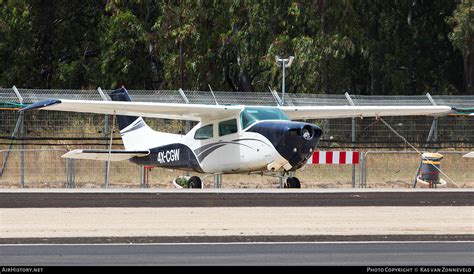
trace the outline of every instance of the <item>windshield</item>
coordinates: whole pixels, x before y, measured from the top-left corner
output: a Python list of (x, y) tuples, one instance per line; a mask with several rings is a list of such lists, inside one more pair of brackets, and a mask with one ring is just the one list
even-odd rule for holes
[(257, 121), (264, 120), (289, 120), (288, 116), (278, 108), (254, 108), (248, 107), (243, 110), (240, 115), (242, 128), (243, 130), (252, 124)]

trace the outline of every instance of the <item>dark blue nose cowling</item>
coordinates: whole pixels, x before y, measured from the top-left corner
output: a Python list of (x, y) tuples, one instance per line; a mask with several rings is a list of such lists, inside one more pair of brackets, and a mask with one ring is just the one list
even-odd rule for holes
[(282, 156), (291, 164), (292, 168), (291, 170), (295, 170), (305, 165), (307, 161), (312, 154), (320, 139), (322, 131), (318, 126), (308, 123), (288, 121), (264, 121), (256, 124), (247, 130), (249, 132), (259, 133), (268, 139), (279, 153)]

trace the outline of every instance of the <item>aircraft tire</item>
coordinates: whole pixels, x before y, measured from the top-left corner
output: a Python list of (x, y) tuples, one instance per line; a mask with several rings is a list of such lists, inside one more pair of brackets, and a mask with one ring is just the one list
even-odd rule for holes
[(285, 187), (288, 188), (301, 188), (301, 184), (298, 178), (294, 177), (290, 177), (286, 179), (288, 180), (287, 181)]
[(188, 184), (188, 188), (202, 188), (202, 183), (200, 178), (196, 176), (192, 176), (188, 181), (187, 186)]

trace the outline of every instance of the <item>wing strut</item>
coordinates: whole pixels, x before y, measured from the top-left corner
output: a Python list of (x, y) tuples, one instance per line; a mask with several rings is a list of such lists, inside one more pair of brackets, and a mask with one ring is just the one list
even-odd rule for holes
[(114, 110), (112, 118), (112, 127), (110, 132), (109, 147), (108, 158), (107, 162), (106, 177), (106, 183), (105, 188), (107, 189), (109, 185), (110, 171), (110, 161), (111, 153), (113, 138), (114, 130), (115, 126), (115, 122), (116, 114), (115, 110)]

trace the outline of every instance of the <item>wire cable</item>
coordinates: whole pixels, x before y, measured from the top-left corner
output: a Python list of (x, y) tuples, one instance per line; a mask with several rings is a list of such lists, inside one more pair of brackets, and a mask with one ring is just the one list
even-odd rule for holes
[[(379, 118), (381, 122), (386, 126), (399, 137), (407, 144), (412, 148), (419, 154), (421, 155), (422, 159), (424, 159), (423, 157), (423, 153), (420, 151), (415, 147), (405, 138), (394, 129), (386, 122), (380, 117), (377, 117), (378, 120)], [(449, 180), (458, 188), (460, 188), (458, 184), (454, 182), (454, 180), (450, 178), (450, 177), (434, 164), (430, 164), (433, 166), (442, 174)]]
[(115, 120), (116, 114), (115, 109), (112, 118), (112, 126), (110, 134), (109, 146), (109, 150), (107, 164), (107, 172), (106, 174), (107, 178), (105, 188), (107, 189), (109, 185), (110, 175), (110, 163), (111, 151), (112, 147), (114, 130), (115, 124)]

